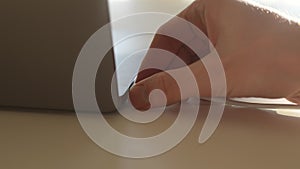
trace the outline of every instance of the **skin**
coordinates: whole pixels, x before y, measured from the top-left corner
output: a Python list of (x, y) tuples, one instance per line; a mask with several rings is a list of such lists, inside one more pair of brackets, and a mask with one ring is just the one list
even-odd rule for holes
[[(300, 105), (300, 80), (299, 76), (300, 48), (299, 44), (300, 34), (300, 26), (295, 22), (293, 22), (273, 12), (236, 0), (197, 0), (178, 15), (195, 25), (204, 32), (216, 49), (222, 62), (226, 76), (227, 86), (227, 97), (253, 97), (276, 98), (285, 98)], [(138, 75), (136, 83), (130, 90), (130, 99), (132, 103), (137, 109), (143, 110), (150, 108), (149, 97), (150, 92), (154, 89), (161, 89), (166, 95), (168, 105), (176, 103), (181, 100), (178, 87), (168, 73), (171, 72), (183, 77), (183, 67), (167, 67), (172, 60), (170, 59), (164, 59), (157, 61), (151, 53), (148, 53), (145, 58), (141, 66), (142, 67), (152, 62), (151, 64), (160, 64), (166, 67), (167, 71), (160, 71), (151, 69), (140, 71)], [(156, 34), (150, 48), (157, 48), (169, 51), (177, 55), (189, 66), (195, 77), (202, 97), (211, 97), (209, 78), (201, 60), (189, 49), (181, 46), (182, 44), (168, 37)], [(176, 23), (172, 22), (168, 22), (159, 29), (158, 32), (167, 28), (176, 28)], [(184, 95), (184, 98), (197, 95), (197, 92), (190, 91)], [(157, 100), (154, 106), (162, 106)], [(198, 45), (203, 48), (204, 54), (207, 52), (204, 46)]]

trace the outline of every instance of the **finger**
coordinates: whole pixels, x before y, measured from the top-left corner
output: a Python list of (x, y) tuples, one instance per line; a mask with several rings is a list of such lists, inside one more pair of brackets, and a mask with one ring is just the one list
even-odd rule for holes
[[(182, 18), (199, 28), (206, 34), (206, 30), (203, 17), (204, 5), (204, 3), (198, 0), (192, 4), (178, 15), (179, 16), (172, 19), (161, 27), (157, 32), (151, 44), (150, 48), (156, 48), (169, 51), (173, 53), (180, 58), (188, 65), (198, 60), (202, 56), (197, 56), (187, 45), (182, 42), (182, 39), (175, 39), (171, 37), (165, 35), (174, 35), (179, 34), (186, 39), (183, 40), (189, 42), (195, 41), (195, 32), (189, 24), (183, 24), (179, 21), (178, 17)], [(184, 66), (180, 63), (174, 62), (174, 57), (161, 55), (162, 56), (157, 57), (161, 59), (153, 59), (151, 53), (148, 53), (142, 63), (140, 71), (137, 78), (136, 83), (152, 75), (161, 71), (156, 69), (146, 69), (150, 63), (150, 65), (158, 65), (166, 70), (178, 68)], [(204, 57), (208, 52), (209, 48), (209, 44), (207, 42), (198, 40), (196, 43), (197, 44), (197, 48), (203, 50), (200, 52)]]
[(294, 104), (300, 105), (300, 91), (298, 91), (288, 96), (289, 97), (285, 98), (291, 102), (296, 103)]
[(155, 107), (164, 106), (163, 98), (159, 96), (158, 97), (150, 99), (154, 101), (150, 106), (149, 96), (151, 92), (156, 89), (162, 90), (167, 100), (167, 105), (170, 105), (179, 102), (184, 99), (195, 96), (199, 96), (199, 90), (202, 97), (208, 97), (211, 95), (210, 84), (209, 78), (204, 66), (200, 60), (188, 66), (177, 69), (158, 73), (143, 80), (138, 83), (131, 89), (129, 94), (131, 102), (136, 109), (143, 110), (148, 110), (151, 106)]

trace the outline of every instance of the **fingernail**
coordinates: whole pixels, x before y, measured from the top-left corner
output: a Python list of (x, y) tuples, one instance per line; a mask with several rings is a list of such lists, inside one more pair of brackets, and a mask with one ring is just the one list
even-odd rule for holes
[(136, 85), (131, 88), (129, 96), (130, 96), (130, 100), (132, 104), (136, 109), (141, 110), (146, 110), (150, 108), (150, 104), (148, 98), (145, 87), (142, 85)]

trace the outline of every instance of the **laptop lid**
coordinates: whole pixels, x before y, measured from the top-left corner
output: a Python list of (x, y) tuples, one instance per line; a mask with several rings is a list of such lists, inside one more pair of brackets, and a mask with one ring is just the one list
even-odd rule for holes
[[(0, 9), (1, 13), (0, 18), (1, 21), (0, 34), (1, 39), (0, 44), (1, 48), (0, 53), (1, 58), (0, 63), (0, 75), (1, 79), (0, 88), (0, 106), (11, 106), (50, 109), (73, 110), (72, 93), (72, 76), (75, 63), (79, 53), (82, 47), (89, 37), (102, 26), (109, 22), (109, 14), (106, 0), (74, 1), (68, 0), (52, 1), (29, 0), (25, 1), (6, 1), (1, 3)], [(101, 100), (100, 108), (104, 111), (109, 111), (113, 110), (110, 94), (111, 78), (114, 68), (113, 54), (111, 50), (105, 59), (97, 76), (96, 83), (96, 93), (98, 100)]]

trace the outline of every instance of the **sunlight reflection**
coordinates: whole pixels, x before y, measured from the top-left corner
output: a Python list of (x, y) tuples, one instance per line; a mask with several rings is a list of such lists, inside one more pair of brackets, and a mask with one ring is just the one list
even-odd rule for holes
[(300, 4), (299, 0), (287, 0), (283, 1), (277, 0), (244, 0), (256, 6), (265, 8), (266, 9), (274, 12), (280, 15), (289, 20), (292, 20), (296, 22), (299, 22), (300, 18)]
[(300, 109), (279, 109), (275, 110), (277, 112), (277, 114), (285, 116), (294, 117), (300, 117)]

